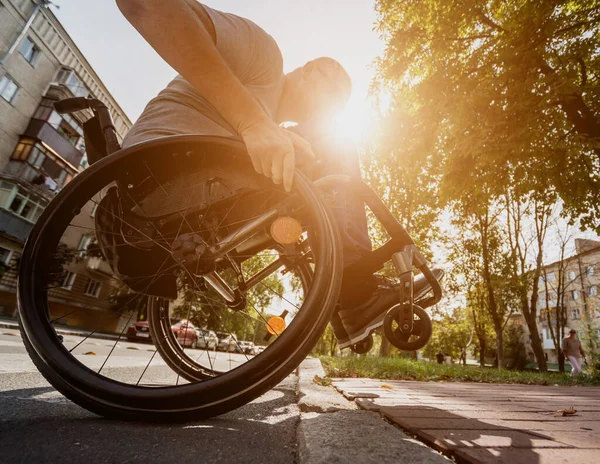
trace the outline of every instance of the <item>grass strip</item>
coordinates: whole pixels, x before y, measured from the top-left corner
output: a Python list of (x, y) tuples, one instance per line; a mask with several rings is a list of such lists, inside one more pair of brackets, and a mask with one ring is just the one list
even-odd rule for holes
[(585, 386), (600, 385), (600, 376), (583, 373), (573, 379), (569, 374), (559, 373), (545, 373), (489, 368), (455, 364), (439, 364), (428, 361), (386, 357), (351, 356), (347, 357), (320, 357), (328, 377), (335, 378), (370, 378), (398, 380), (494, 383), (539, 385), (580, 385)]

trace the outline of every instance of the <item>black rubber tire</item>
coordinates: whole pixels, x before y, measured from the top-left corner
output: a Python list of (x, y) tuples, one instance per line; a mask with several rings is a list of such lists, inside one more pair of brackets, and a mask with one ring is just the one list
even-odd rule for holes
[(48, 317), (45, 271), (49, 250), (54, 250), (71, 218), (84, 203), (107, 184), (106, 179), (114, 179), (115, 173), (138, 166), (142, 161), (189, 153), (220, 152), (236, 159), (230, 161), (251, 168), (243, 143), (228, 138), (197, 136), (176, 136), (140, 144), (118, 152), (101, 160), (75, 178), (55, 198), (45, 210), (31, 232), (22, 255), (18, 284), (18, 304), (20, 316), (20, 327), (26, 349), (39, 371), (57, 390), (76, 403), (93, 412), (107, 417), (131, 420), (156, 421), (185, 421), (202, 419), (225, 413), (254, 399), (276, 385), (294, 370), (315, 345), (328, 323), (339, 295), (342, 271), (342, 249), (336, 227), (326, 206), (316, 190), (301, 173), (296, 175), (295, 187), (315, 216), (315, 230), (319, 237), (316, 255), (318, 259), (314, 283), (305, 303), (307, 308), (298, 314), (291, 325), (271, 344), (270, 348), (236, 369), (206, 381), (170, 387), (138, 387), (117, 382), (97, 374), (75, 359), (59, 341)]
[(399, 331), (399, 329), (394, 329), (393, 325), (402, 307), (401, 305), (397, 305), (389, 309), (384, 320), (384, 328), (385, 334), (391, 344), (397, 348), (404, 351), (415, 351), (424, 347), (429, 341), (432, 335), (432, 324), (430, 316), (424, 309), (417, 305), (413, 305), (413, 315), (418, 317), (420, 330), (417, 333), (413, 332), (412, 336), (416, 337), (411, 340)]
[(350, 350), (357, 354), (365, 354), (369, 352), (374, 346), (374, 341), (371, 333), (369, 336), (359, 342), (355, 344), (350, 346)]

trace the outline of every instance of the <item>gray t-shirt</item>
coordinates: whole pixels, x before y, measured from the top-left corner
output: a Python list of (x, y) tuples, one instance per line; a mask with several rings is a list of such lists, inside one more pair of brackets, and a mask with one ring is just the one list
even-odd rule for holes
[[(193, 6), (199, 17), (208, 15), (214, 27), (215, 45), (223, 58), (234, 74), (262, 106), (266, 113), (274, 119), (284, 85), (283, 60), (281, 53), (274, 39), (261, 28), (251, 21), (232, 14), (218, 11), (198, 3)], [(163, 136), (192, 134), (207, 135), (236, 136), (235, 132), (208, 100), (197, 92), (182, 76), (177, 75), (159, 95), (150, 101), (125, 138), (123, 148), (140, 142)]]

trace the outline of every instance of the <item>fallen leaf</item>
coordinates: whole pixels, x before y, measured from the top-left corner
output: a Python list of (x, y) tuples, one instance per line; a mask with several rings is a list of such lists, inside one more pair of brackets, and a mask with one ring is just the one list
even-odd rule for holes
[(84, 353), (84, 355), (96, 355), (96, 353), (92, 351), (91, 351)]
[(558, 410), (554, 412), (554, 415), (557, 416), (563, 416), (574, 415), (578, 412), (577, 411), (574, 407), (570, 407), (570, 408), (562, 410)]
[(389, 389), (389, 390), (393, 389), (393, 387), (389, 385), (385, 384), (384, 384), (380, 386), (380, 388)]
[(315, 375), (313, 379), (313, 382), (316, 384), (323, 386), (331, 386), (332, 384), (332, 379), (327, 377), (321, 377), (317, 375)]

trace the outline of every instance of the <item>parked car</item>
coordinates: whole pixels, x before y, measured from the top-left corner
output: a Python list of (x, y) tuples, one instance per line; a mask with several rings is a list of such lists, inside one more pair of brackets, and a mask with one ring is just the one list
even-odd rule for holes
[(257, 355), (263, 352), (267, 347), (268, 346), (255, 346), (255, 354)]
[(198, 343), (197, 342), (198, 347), (204, 349), (213, 350), (217, 347), (219, 340), (217, 336), (213, 331), (209, 330), (197, 329)]
[(234, 334), (230, 334), (221, 332), (218, 332), (217, 335), (219, 341), (217, 346), (217, 350), (221, 351), (232, 352), (241, 352), (238, 345), (237, 338)]
[(241, 350), (243, 350), (243, 353), (253, 355), (257, 354), (255, 348), (256, 348), (253, 342), (247, 341), (241, 341), (239, 342)]
[(180, 345), (184, 347), (190, 347), (194, 349), (198, 346), (198, 339), (197, 328), (190, 322), (186, 320), (182, 320), (177, 323), (172, 325), (171, 329)]
[(149, 325), (148, 321), (139, 321), (133, 323), (128, 327), (127, 332), (127, 339), (130, 341), (142, 341), (151, 342), (151, 336), (149, 330)]

